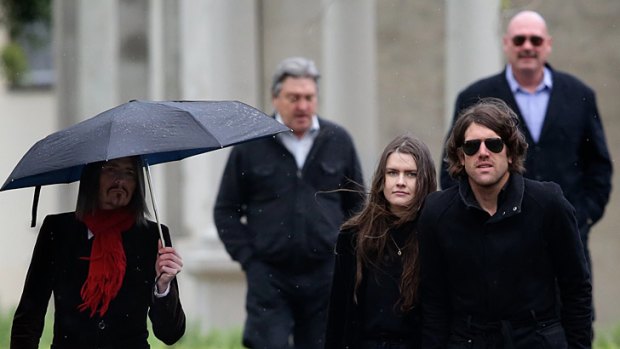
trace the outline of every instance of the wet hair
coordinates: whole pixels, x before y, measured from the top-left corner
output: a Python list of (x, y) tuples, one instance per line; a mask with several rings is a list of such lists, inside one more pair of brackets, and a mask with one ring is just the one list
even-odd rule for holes
[(320, 74), (313, 61), (302, 57), (290, 57), (279, 63), (274, 74), (273, 74), (271, 90), (272, 96), (274, 98), (278, 96), (282, 89), (282, 85), (285, 79), (289, 77), (300, 78), (312, 78), (317, 86), (317, 92), (318, 90), (318, 81), (320, 77)]
[(467, 175), (465, 171), (464, 167), (461, 163), (461, 159), (464, 155), (462, 148), (464, 142), (465, 133), (471, 124), (474, 123), (485, 127), (495, 132), (501, 138), (505, 145), (507, 156), (511, 157), (512, 161), (508, 168), (510, 172), (521, 173), (525, 171), (524, 163), (528, 145), (523, 134), (518, 127), (519, 120), (515, 112), (501, 99), (488, 97), (490, 98), (483, 98), (477, 103), (461, 112), (446, 142), (446, 157), (444, 160), (448, 165), (448, 171), (451, 177), (456, 178)]
[[(101, 161), (87, 164), (84, 168), (81, 175), (75, 213), (78, 219), (82, 220), (85, 215), (92, 213), (98, 208), (99, 202), (99, 187), (101, 171), (102, 167), (107, 161)], [(146, 224), (146, 215), (148, 215), (148, 209), (145, 197), (145, 184), (141, 161), (140, 157), (135, 156), (129, 158), (132, 160), (136, 174), (136, 187), (130, 201), (127, 206), (131, 211), (135, 213), (136, 219), (136, 223), (141, 224)]]
[[(408, 134), (404, 134), (393, 139), (385, 148), (381, 156), (373, 177), (371, 187), (362, 210), (343, 224), (342, 230), (352, 230), (357, 231), (356, 270), (354, 299), (363, 277), (363, 271), (365, 267), (380, 268), (386, 250), (395, 248), (390, 244), (389, 230), (415, 220), (423, 202), (428, 194), (437, 190), (436, 170), (428, 147), (420, 140)], [(387, 158), (394, 153), (407, 154), (412, 156), (416, 163), (417, 169), (416, 189), (407, 214), (401, 217), (395, 216), (390, 210), (390, 205), (383, 192), (385, 185)], [(402, 311), (410, 310), (414, 306), (417, 296), (417, 287), (419, 283), (418, 244), (416, 234), (413, 230), (408, 236), (404, 246), (401, 250), (403, 254), (403, 269), (399, 286), (401, 297), (397, 303)]]

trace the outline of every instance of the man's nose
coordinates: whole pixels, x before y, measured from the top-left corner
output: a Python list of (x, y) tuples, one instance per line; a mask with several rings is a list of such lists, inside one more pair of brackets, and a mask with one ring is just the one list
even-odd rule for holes
[(486, 146), (485, 142), (481, 142), (478, 154), (481, 156), (489, 156), (490, 152), (488, 148)]

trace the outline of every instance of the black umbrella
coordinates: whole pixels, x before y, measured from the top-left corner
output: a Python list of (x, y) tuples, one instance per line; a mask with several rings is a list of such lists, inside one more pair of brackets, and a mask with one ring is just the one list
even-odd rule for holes
[[(36, 211), (36, 203), (40, 186), (61, 183), (69, 183), (80, 179), (81, 172), (84, 166), (89, 163), (136, 155), (140, 155), (146, 165), (147, 177), (151, 189), (148, 165), (173, 161), (232, 145), (291, 130), (259, 110), (248, 105), (237, 101), (138, 101), (134, 100), (103, 112), (91, 118), (52, 134), (37, 142), (23, 157), (0, 189), (0, 191), (33, 186), (37, 187), (33, 211)], [(158, 210), (154, 207), (156, 217)]]

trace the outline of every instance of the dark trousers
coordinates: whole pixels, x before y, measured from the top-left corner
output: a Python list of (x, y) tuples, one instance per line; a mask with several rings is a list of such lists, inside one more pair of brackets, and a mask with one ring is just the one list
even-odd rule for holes
[(324, 337), (326, 326), (326, 314), (333, 271), (333, 263), (329, 262), (318, 266), (308, 266), (305, 272), (293, 271), (275, 267), (259, 261), (253, 261), (246, 268), (246, 274), (248, 287), (246, 301), (247, 317), (243, 337), (243, 343), (247, 348), (264, 349), (322, 349), (324, 345)]
[(414, 345), (413, 341), (399, 340), (362, 340), (359, 349), (416, 349), (420, 348), (419, 343)]
[(555, 319), (544, 321), (522, 321), (518, 322), (506, 321), (488, 322), (482, 323), (474, 321), (470, 319), (460, 319), (452, 329), (447, 349), (567, 349), (568, 347), (566, 335), (559, 319)]

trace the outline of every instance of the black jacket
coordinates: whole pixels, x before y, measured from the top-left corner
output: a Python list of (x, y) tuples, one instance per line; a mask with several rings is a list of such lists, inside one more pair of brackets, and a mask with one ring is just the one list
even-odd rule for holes
[[(551, 71), (553, 84), (542, 130), (538, 143), (534, 143), (505, 76), (505, 70), (499, 74), (477, 81), (459, 94), (454, 110), (453, 125), (461, 111), (475, 103), (482, 97), (495, 97), (503, 100), (518, 114), (520, 121), (520, 129), (524, 134), (529, 146), (525, 163), (527, 178), (544, 181), (553, 181), (559, 185), (570, 203), (575, 207), (579, 228), (585, 224), (592, 225), (602, 217), (611, 192), (612, 162), (607, 146), (601, 118), (597, 108), (595, 93), (592, 89), (571, 75), (555, 70), (548, 66)], [(441, 177), (441, 185), (444, 189), (453, 184), (443, 163)]]
[[(325, 349), (359, 348), (361, 339), (379, 339), (383, 337), (390, 337), (396, 339), (393, 334), (381, 333), (368, 333), (364, 331), (363, 307), (382, 306), (380, 305), (369, 305), (365, 293), (368, 282), (377, 282), (367, 268), (363, 269), (364, 276), (357, 292), (357, 304), (353, 298), (355, 286), (357, 233), (352, 231), (344, 231), (339, 234), (336, 249), (336, 260), (328, 312), (328, 319), (325, 343)], [(404, 316), (401, 326), (407, 325), (406, 336), (412, 347), (419, 348), (420, 326), (420, 314), (417, 306)], [(391, 299), (392, 295), (386, 294), (384, 305), (396, 304), (398, 297)], [(393, 289), (398, 289), (399, 280), (396, 285), (391, 286), (382, 284), (375, 286), (381, 289), (381, 296), (385, 293), (383, 286)], [(415, 234), (415, 224), (411, 223), (404, 226), (411, 234)], [(383, 278), (382, 282), (388, 281)], [(381, 318), (374, 321), (381, 321)], [(399, 336), (398, 339), (404, 339)]]
[[(549, 348), (563, 348), (562, 343), (570, 348), (589, 348), (591, 343), (592, 296), (590, 278), (572, 207), (562, 195), (560, 188), (554, 183), (533, 181), (512, 173), (499, 198), (497, 211), (492, 217), (478, 205), (466, 178), (462, 179), (457, 186), (428, 195), (419, 217), (418, 226), (420, 237), (421, 269), (421, 298), (423, 314), (423, 348), (443, 348), (449, 337), (451, 343), (470, 340), (479, 341), (481, 334), (493, 333), (505, 340), (515, 340), (515, 348), (528, 348), (527, 339), (556, 340), (558, 344), (550, 344)], [(516, 331), (530, 334), (512, 337), (501, 330), (510, 327)], [(541, 328), (549, 324), (554, 324), (547, 329)], [(557, 311), (561, 299), (561, 312)]]
[(363, 196), (358, 192), (342, 191), (338, 189), (361, 189), (356, 185), (363, 183), (360, 165), (352, 140), (345, 130), (333, 123), (319, 118), (320, 130), (302, 169), (298, 170), (294, 157), (275, 136), (235, 146), (231, 152), (223, 174), (214, 210), (214, 219), (220, 237), (232, 258), (245, 266), (250, 259), (257, 258), (272, 264), (294, 267), (298, 265), (305, 266), (310, 261), (333, 260), (333, 251), (340, 224), (361, 206)]
[[(37, 348), (43, 328), (45, 316), (51, 294), (54, 298), (54, 328), (53, 349), (74, 349), (105, 348), (109, 349), (148, 348), (147, 312), (152, 324), (154, 335), (165, 343), (171, 345), (183, 335), (185, 330), (185, 315), (181, 306), (176, 279), (171, 285), (170, 293), (161, 299), (154, 296), (155, 266), (157, 255), (159, 234), (155, 223), (148, 221), (148, 227), (135, 226), (121, 235), (126, 256), (126, 272), (118, 295), (110, 302), (108, 311), (101, 317), (97, 314), (90, 318), (90, 311), (80, 312), (77, 308), (82, 302), (80, 290), (88, 274), (89, 262), (81, 257), (89, 257), (92, 246), (92, 239), (88, 240), (87, 227), (75, 218), (74, 212), (46, 216), (40, 230), (25, 283), (23, 293), (14, 317), (11, 336), (11, 349), (26, 349)], [(164, 237), (170, 246), (168, 227), (162, 226)]]

